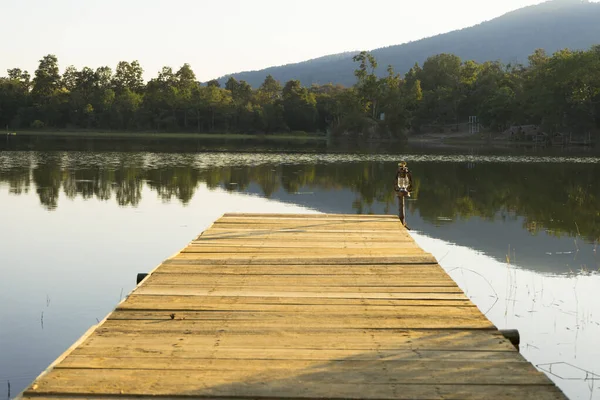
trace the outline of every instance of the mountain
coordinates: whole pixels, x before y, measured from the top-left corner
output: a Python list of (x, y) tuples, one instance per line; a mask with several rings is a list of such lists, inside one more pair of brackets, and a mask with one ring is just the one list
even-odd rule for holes
[[(549, 54), (564, 48), (585, 50), (600, 42), (600, 3), (595, 3), (584, 0), (553, 0), (541, 4), (523, 8), (471, 27), (403, 44), (381, 48), (371, 51), (378, 61), (380, 74), (384, 75), (387, 65), (392, 65), (397, 72), (405, 73), (417, 62), (421, 64), (430, 56), (442, 53), (453, 53), (465, 60), (474, 60), (478, 62), (497, 60), (507, 63), (527, 63), (527, 58), (536, 48), (543, 48)], [(352, 61), (353, 51), (318, 58), (298, 63), (227, 75), (218, 79), (223, 84), (231, 75), (239, 80), (245, 80), (254, 87), (258, 87), (269, 73), (283, 83), (293, 79), (299, 79), (304, 85), (334, 83), (350, 86), (356, 82), (353, 73), (356, 66)]]

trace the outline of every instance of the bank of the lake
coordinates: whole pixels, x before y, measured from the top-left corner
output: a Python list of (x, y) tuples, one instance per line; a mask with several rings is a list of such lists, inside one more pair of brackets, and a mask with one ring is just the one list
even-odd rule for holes
[(141, 131), (108, 131), (84, 130), (78, 129), (76, 130), (30, 130), (8, 131), (6, 133), (9, 138), (25, 137), (56, 138), (123, 139), (176, 139), (203, 140), (254, 141), (324, 141), (328, 139), (324, 135), (301, 132), (261, 134), (223, 133), (224, 132), (212, 133), (159, 132)]
[[(214, 133), (125, 131), (63, 130), (38, 130), (10, 131), (0, 135), (6, 137), (5, 143), (22, 141), (83, 140), (111, 142), (111, 140), (144, 143), (160, 141), (178, 142), (183, 145), (187, 142), (207, 144), (205, 148), (196, 148), (196, 150), (253, 151), (257, 150), (294, 151), (296, 146), (305, 145), (299, 150), (304, 151), (308, 149), (363, 153), (365, 148), (369, 151), (379, 152), (405, 150), (422, 147), (438, 149), (486, 149), (490, 151), (499, 151), (503, 149), (526, 148), (546, 148), (548, 144), (510, 140), (506, 135), (487, 132), (474, 134), (466, 133), (431, 134), (409, 134), (404, 138), (393, 138), (346, 135), (332, 137), (322, 133), (292, 132), (283, 132), (273, 134), (220, 132)], [(598, 149), (593, 142), (585, 145), (571, 145), (567, 143), (559, 148), (570, 151), (574, 150), (589, 153), (597, 152)], [(247, 144), (266, 144), (266, 147), (258, 149), (247, 146)], [(217, 148), (214, 146), (226, 143), (226, 147)], [(287, 149), (280, 145), (290, 145)]]

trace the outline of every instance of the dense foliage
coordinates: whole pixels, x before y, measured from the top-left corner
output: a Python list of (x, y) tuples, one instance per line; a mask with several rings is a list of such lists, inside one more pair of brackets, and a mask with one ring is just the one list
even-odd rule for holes
[(283, 85), (268, 75), (258, 89), (254, 89), (246, 82), (230, 78), (223, 87), (215, 80), (201, 86), (188, 63), (176, 71), (165, 66), (155, 78), (145, 83), (139, 62), (119, 62), (114, 73), (110, 67), (76, 69), (70, 65), (61, 76), (56, 56), (48, 55), (43, 58), (33, 76), (17, 68), (8, 70), (8, 76), (0, 78), (0, 124), (11, 129), (55, 129), (140, 130), (162, 132), (212, 132), (277, 133), (289, 131), (347, 133), (384, 137), (400, 137), (408, 131), (419, 132), (434, 130), (441, 126), (458, 125), (474, 115), (489, 130), (501, 131), (513, 124), (538, 124), (547, 132), (596, 132), (600, 125), (600, 45), (586, 51), (562, 50), (549, 57), (542, 49), (531, 55), (527, 66), (485, 62), (464, 61), (452, 54), (440, 54), (427, 59), (422, 66), (416, 64), (402, 77), (389, 65), (383, 78), (378, 77), (378, 62), (370, 53), (362, 52), (354, 57), (356, 84), (352, 87), (328, 85), (305, 87), (297, 80), (290, 80)]

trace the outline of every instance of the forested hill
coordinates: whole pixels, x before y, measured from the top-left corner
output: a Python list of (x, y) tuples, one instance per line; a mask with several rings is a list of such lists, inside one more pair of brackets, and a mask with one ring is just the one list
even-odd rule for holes
[[(480, 62), (491, 60), (499, 60), (505, 63), (527, 63), (527, 58), (536, 48), (541, 48), (550, 54), (563, 48), (578, 49), (586, 49), (600, 42), (600, 3), (578, 0), (553, 0), (541, 4), (520, 9), (475, 26), (409, 43), (377, 49), (371, 52), (377, 59), (380, 65), (379, 74), (383, 77), (387, 65), (392, 65), (396, 71), (403, 73), (407, 71), (417, 62), (421, 64), (430, 56), (442, 53), (452, 53), (464, 60), (474, 60)], [(244, 80), (254, 87), (258, 87), (269, 74), (281, 82), (297, 79), (307, 86), (314, 83), (321, 84), (332, 82), (350, 86), (356, 82), (353, 72), (356, 67), (351, 58), (356, 53), (343, 53), (323, 57), (295, 64), (269, 68), (257, 71), (243, 72), (225, 76), (219, 80), (223, 84), (232, 75), (238, 80)], [(427, 23), (427, 17), (423, 16), (424, 23)]]

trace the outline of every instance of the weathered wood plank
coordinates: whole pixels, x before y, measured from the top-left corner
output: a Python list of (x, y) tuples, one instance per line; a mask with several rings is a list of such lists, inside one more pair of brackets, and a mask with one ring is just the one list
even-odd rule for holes
[(343, 314), (389, 312), (401, 313), (406, 312), (413, 308), (422, 309), (435, 308), (427, 312), (442, 313), (445, 308), (476, 307), (466, 299), (462, 300), (418, 300), (399, 305), (369, 305), (357, 304), (353, 305), (323, 304), (257, 304), (248, 300), (253, 298), (251, 297), (240, 299), (234, 303), (227, 303), (216, 301), (210, 301), (210, 297), (202, 296), (190, 296), (168, 295), (158, 296), (154, 295), (134, 294), (124, 303), (117, 307), (117, 310), (150, 310), (161, 311), (170, 310), (193, 311), (254, 311), (300, 313), (338, 313)]
[[(202, 361), (206, 363), (213, 359), (240, 360), (309, 360), (318, 361), (369, 360), (375, 361), (388, 359), (395, 360), (415, 361), (419, 360), (430, 361), (439, 361), (443, 360), (476, 362), (481, 361), (499, 361), (526, 362), (517, 351), (469, 351), (385, 350), (369, 351), (346, 349), (317, 349), (273, 348), (211, 347), (203, 343), (199, 344), (182, 343), (177, 339), (161, 341), (148, 339), (143, 337), (138, 340), (132, 341), (130, 346), (123, 347), (123, 341), (113, 341), (109, 340), (97, 341), (92, 345), (77, 348), (71, 356), (91, 356), (101, 358), (170, 358), (176, 360), (190, 358)], [(68, 363), (60, 367), (76, 367), (72, 358)]]
[(466, 316), (458, 316), (451, 321), (443, 317), (424, 318), (407, 316), (382, 320), (366, 318), (339, 318), (333, 319), (301, 318), (302, 317), (274, 319), (263, 318), (261, 323), (260, 318), (249, 320), (220, 319), (214, 320), (204, 320), (192, 319), (192, 312), (177, 312), (172, 320), (169, 312), (127, 312), (127, 316), (120, 311), (115, 311), (109, 316), (109, 320), (122, 322), (126, 330), (133, 320), (162, 324), (161, 329), (174, 331), (178, 330), (182, 331), (214, 328), (233, 327), (240, 329), (250, 330), (263, 325), (275, 329), (287, 329), (301, 323), (307, 329), (332, 329), (337, 328), (360, 329), (460, 329), (473, 329), (490, 330), (496, 328), (490, 321), (481, 318)]
[[(263, 292), (271, 293), (276, 292), (288, 293), (292, 291), (296, 293), (310, 292), (326, 294), (331, 293), (349, 293), (353, 294), (364, 293), (418, 293), (425, 297), (431, 294), (446, 293), (463, 294), (454, 282), (440, 281), (425, 281), (416, 279), (412, 280), (406, 280), (402, 283), (395, 286), (384, 286), (385, 282), (381, 284), (372, 284), (368, 286), (362, 286), (358, 284), (350, 284), (339, 286), (326, 286), (315, 283), (310, 286), (300, 286), (301, 284), (312, 283), (307, 280), (299, 283), (298, 287), (285, 285), (280, 282), (269, 285), (270, 282), (261, 282), (244, 278), (244, 276), (237, 276), (240, 282), (229, 282), (228, 279), (233, 275), (222, 275), (222, 280), (216, 279), (210, 281), (195, 283), (185, 283), (186, 275), (170, 274), (163, 275), (175, 278), (166, 283), (159, 281), (150, 281), (146, 287), (167, 286), (181, 295), (197, 293), (186, 291), (190, 288), (180, 286), (192, 286), (201, 293), (207, 290), (211, 291), (244, 292), (252, 291), (256, 294)], [(249, 275), (250, 279), (257, 275)], [(199, 274), (200, 278), (205, 275)], [(195, 276), (197, 274), (186, 274)]]
[(320, 219), (334, 218), (353, 219), (372, 219), (374, 218), (379, 220), (390, 219), (398, 220), (398, 216), (393, 214), (350, 214), (328, 213), (255, 213), (233, 212), (223, 213), (222, 218), (273, 218), (277, 219), (286, 218), (299, 219), (297, 218), (305, 219), (309, 219), (313, 218)]
[[(207, 292), (206, 290), (193, 287), (177, 286), (163, 286), (159, 285), (151, 286), (144, 285), (137, 289), (121, 307), (125, 307), (131, 304), (135, 304), (136, 299), (148, 296), (156, 296), (155, 309), (162, 309), (158, 303), (163, 303), (164, 297), (172, 296), (181, 302), (190, 301), (195, 297), (208, 309), (217, 309), (222, 306), (224, 310), (238, 309), (242, 310), (264, 305), (285, 307), (290, 306), (319, 305), (327, 306), (342, 305), (354, 307), (358, 306), (368, 308), (374, 307), (425, 306), (451, 305), (458, 306), (476, 306), (462, 293), (457, 293), (462, 297), (452, 298), (429, 299), (415, 298), (390, 299), (355, 297), (357, 298), (316, 296), (312, 295), (307, 296), (303, 293), (298, 293), (299, 297), (292, 296), (290, 292), (283, 292), (279, 297), (275, 295), (269, 296), (262, 296), (258, 293), (241, 297), (238, 291), (221, 291), (225, 294), (216, 294), (212, 291)], [(164, 302), (168, 304), (168, 298)]]
[[(331, 399), (331, 392), (341, 394), (346, 399), (384, 400), (388, 399), (403, 400), (426, 399), (437, 400), (460, 399), (487, 400), (491, 398), (502, 400), (525, 398), (529, 400), (565, 400), (564, 396), (555, 386), (537, 385), (492, 386), (480, 385), (445, 385), (436, 390), (430, 389), (424, 389), (417, 395), (414, 388), (395, 386), (386, 391), (381, 388), (374, 388), (368, 392), (362, 391), (366, 386), (344, 386), (345, 392), (340, 392), (338, 386), (330, 385), (328, 391), (311, 388), (301, 399), (306, 400), (316, 400)], [(250, 400), (279, 399), (286, 398), (283, 387), (269, 394), (265, 391), (265, 396), (250, 396), (242, 394), (238, 396), (217, 394), (213, 396), (201, 396), (202, 400)], [(105, 400), (114, 399), (114, 396), (104, 395), (82, 396), (68, 395), (68, 400)], [(156, 400), (156, 396), (128, 396), (121, 394), (117, 398), (143, 400)], [(32, 397), (28, 396), (22, 398), (22, 400), (56, 400), (56, 396), (49, 397), (44, 395)], [(165, 400), (186, 398), (183, 396), (162, 396)]]
[(240, 232), (235, 230), (226, 232), (207, 230), (201, 235), (194, 239), (192, 242), (222, 240), (248, 241), (249, 243), (253, 241), (287, 241), (291, 240), (298, 241), (340, 242), (357, 241), (389, 243), (399, 243), (413, 240), (408, 234), (400, 234), (396, 232), (389, 235), (383, 235), (379, 232), (369, 234), (363, 232), (349, 233), (336, 232), (332, 233), (317, 231), (312, 232), (290, 231), (284, 231), (280, 232), (274, 231), (250, 231)]
[(317, 219), (321, 220), (324, 219), (330, 219), (359, 220), (366, 219), (389, 220), (398, 220), (398, 215), (370, 214), (355, 214), (315, 213), (311, 214), (305, 213), (301, 214), (287, 213), (262, 213), (258, 214), (254, 213), (224, 213), (221, 219), (231, 218), (266, 219), (300, 219), (304, 220)]
[(174, 257), (165, 261), (163, 264), (173, 263), (174, 264), (196, 264), (200, 265), (204, 264), (217, 265), (364, 265), (362, 264), (370, 265), (377, 263), (381, 265), (394, 264), (433, 264), (437, 263), (436, 259), (431, 255), (427, 253), (419, 255), (399, 255), (395, 256), (367, 257), (349, 256), (343, 255), (335, 257), (305, 257), (301, 259), (297, 257), (285, 258), (280, 255), (242, 255), (226, 257), (218, 257), (214, 255), (190, 254), (181, 253)]
[(338, 225), (321, 225), (317, 228), (310, 228), (307, 226), (294, 225), (284, 226), (271, 225), (273, 226), (262, 226), (260, 229), (256, 227), (248, 226), (239, 227), (233, 224), (222, 224), (220, 225), (213, 225), (205, 234), (207, 235), (228, 233), (235, 233), (240, 235), (247, 234), (281, 234), (296, 233), (307, 234), (311, 233), (335, 235), (369, 235), (373, 237), (377, 235), (402, 235), (402, 233), (398, 233), (397, 229), (392, 228), (384, 229), (378, 226), (364, 227), (359, 228), (357, 227)]
[[(514, 385), (510, 386), (486, 385), (446, 385), (440, 386), (428, 385), (424, 386), (398, 385), (387, 386), (375, 385), (332, 385), (326, 387), (314, 385), (306, 388), (302, 393), (302, 397), (295, 397), (295, 399), (312, 400), (331, 399), (333, 395), (338, 395), (342, 398), (347, 399), (384, 400), (388, 399), (401, 400), (427, 399), (434, 400), (462, 399), (483, 400), (495, 399), (502, 400), (512, 400), (522, 398), (530, 400), (565, 400), (564, 396), (554, 385)], [(286, 393), (286, 388), (280, 385), (276, 388), (268, 389), (264, 387), (259, 391), (246, 391), (243, 384), (233, 386), (237, 394), (227, 393), (223, 390), (211, 395), (202, 395), (202, 400), (242, 400), (277, 399), (290, 398), (292, 393)], [(94, 399), (101, 400), (114, 399), (114, 396), (90, 395), (80, 396), (69, 394), (68, 399), (73, 400)], [(130, 398), (138, 400), (156, 400), (156, 396), (138, 395), (129, 397), (123, 393), (119, 393), (118, 398)], [(34, 397), (25, 396), (22, 400), (46, 400), (54, 399), (58, 397), (46, 397), (41, 394)], [(191, 396), (184, 394), (179, 396), (163, 396), (162, 399), (179, 399)]]
[[(285, 298), (287, 297), (295, 299), (304, 298), (314, 298), (322, 301), (332, 299), (359, 299), (362, 301), (378, 299), (383, 300), (467, 300), (463, 294), (453, 293), (422, 293), (366, 292), (362, 293), (358, 292), (332, 292), (324, 293), (316, 291), (312, 292), (307, 292), (293, 291), (295, 288), (287, 288), (287, 291), (254, 291), (250, 289), (242, 290), (212, 289), (202, 289), (189, 284), (189, 290), (186, 290), (186, 285), (180, 285), (181, 289), (177, 293), (174, 289), (169, 293), (174, 294), (193, 296), (231, 297), (236, 299), (250, 297), (257, 297), (264, 298), (268, 297), (277, 298)], [(145, 286), (151, 288), (150, 284)], [(141, 293), (148, 293), (147, 291)]]
[(337, 277), (329, 275), (270, 275), (260, 276), (254, 275), (192, 274), (173, 274), (153, 273), (146, 281), (147, 285), (159, 284), (164, 285), (190, 285), (211, 286), (217, 288), (221, 285), (228, 286), (239, 286), (250, 288), (257, 286), (284, 287), (292, 290), (294, 286), (311, 287), (380, 287), (381, 292), (385, 292), (385, 287), (400, 286), (442, 287), (447, 286), (456, 287), (456, 283), (447, 276), (439, 275), (430, 277), (424, 276), (409, 276), (405, 278), (401, 276), (394, 276), (362, 275), (358, 276), (344, 275)]
[(514, 346), (497, 331), (475, 330), (423, 330), (387, 329), (323, 328), (291, 327), (285, 330), (268, 326), (254, 326), (249, 329), (235, 326), (224, 325), (217, 328), (200, 324), (185, 327), (182, 321), (172, 321), (168, 324), (154, 321), (131, 321), (107, 320), (98, 330), (79, 347), (83, 348), (109, 343), (113, 345), (120, 345), (122, 349), (130, 348), (167, 345), (174, 349), (178, 347), (212, 349), (216, 348), (274, 349), (355, 350), (363, 352), (396, 351), (400, 350), (415, 351), (459, 351), (463, 352), (482, 351), (508, 351), (515, 352)]
[(325, 233), (365, 233), (392, 234), (397, 232), (398, 228), (393, 226), (385, 226), (381, 224), (373, 223), (365, 223), (364, 226), (358, 227), (350, 223), (326, 224), (305, 225), (297, 224), (264, 224), (260, 226), (252, 226), (251, 224), (238, 226), (239, 224), (215, 223), (209, 230), (210, 233), (229, 231), (234, 231), (242, 233), (247, 232), (271, 232), (271, 233), (292, 231), (303, 232), (308, 232), (317, 231)]
[[(109, 319), (120, 320), (184, 321), (192, 327), (198, 321), (203, 324), (216, 327), (226, 325), (247, 328), (264, 325), (276, 328), (283, 328), (300, 324), (307, 328), (333, 328), (338, 327), (357, 328), (392, 329), (495, 329), (492, 323), (475, 313), (460, 312), (458, 308), (451, 313), (452, 321), (447, 318), (442, 318), (439, 313), (431, 313), (416, 311), (399, 314), (392, 312), (378, 312), (366, 314), (340, 316), (339, 314), (333, 313), (316, 316), (310, 313), (286, 313), (250, 311), (245, 312), (239, 311), (222, 312), (214, 311), (177, 311), (173, 310), (159, 311), (134, 311), (118, 310), (109, 315)], [(465, 309), (475, 309), (470, 306)]]
[[(530, 366), (526, 369), (520, 364), (508, 364), (516, 370), (503, 368), (457, 369), (455, 374), (449, 374), (443, 369), (425, 369), (411, 370), (395, 369), (388, 371), (376, 367), (379, 363), (366, 362), (363, 366), (353, 362), (348, 366), (332, 362), (319, 368), (303, 369), (285, 368), (268, 362), (258, 370), (237, 369), (229, 370), (188, 370), (184, 373), (176, 370), (131, 370), (109, 369), (92, 370), (88, 369), (56, 369), (39, 381), (35, 390), (27, 391), (25, 395), (58, 393), (89, 394), (174, 396), (181, 394), (188, 396), (227, 396), (280, 398), (284, 397), (301, 398), (330, 398), (333, 391), (335, 398), (426, 398), (431, 399), (470, 398), (479, 392), (479, 398), (501, 398), (503, 393), (509, 393), (512, 398), (522, 398), (524, 385), (530, 385), (539, 390), (544, 386), (552, 387), (547, 378)], [(505, 387), (500, 386), (516, 386), (512, 391)], [(240, 366), (246, 363), (236, 363)]]
[(360, 226), (363, 224), (379, 225), (383, 226), (388, 225), (393, 226), (401, 223), (398, 218), (388, 218), (384, 219), (370, 218), (322, 218), (309, 220), (300, 218), (268, 218), (264, 219), (260, 218), (242, 218), (224, 217), (226, 218), (221, 218), (214, 224), (236, 224), (245, 226), (250, 225), (259, 227), (265, 225), (291, 225), (306, 226), (310, 227), (319, 224), (350, 224), (354, 226)]
[(203, 250), (208, 251), (216, 249), (223, 251), (265, 251), (263, 250), (278, 251), (284, 253), (318, 249), (327, 251), (339, 249), (362, 250), (368, 249), (387, 250), (395, 250), (396, 253), (402, 253), (404, 249), (418, 249), (422, 251), (414, 242), (407, 241), (389, 242), (342, 241), (334, 242), (313, 242), (305, 243), (301, 242), (283, 241), (278, 242), (274, 241), (255, 243), (249, 243), (246, 241), (231, 241), (227, 242), (203, 241), (193, 241), (185, 250), (195, 249), (196, 251)]
[(347, 275), (372, 275), (385, 276), (392, 275), (413, 276), (425, 276), (448, 275), (438, 264), (412, 265), (414, 264), (400, 265), (301, 265), (226, 265), (217, 266), (209, 264), (192, 265), (186, 264), (165, 264), (154, 273), (178, 273), (182, 274), (189, 273), (203, 274), (240, 275), (334, 275), (342, 276)]
[(298, 235), (293, 237), (279, 236), (262, 236), (241, 237), (220, 237), (222, 236), (204, 237), (201, 236), (191, 242), (190, 245), (212, 245), (217, 244), (220, 246), (264, 246), (284, 248), (303, 247), (309, 247), (314, 246), (326, 248), (331, 247), (340, 247), (349, 246), (357, 248), (370, 247), (395, 247), (409, 244), (413, 245), (414, 241), (410, 237), (388, 238), (384, 239), (367, 237), (346, 237), (334, 236), (328, 237), (324, 236), (317, 238), (307, 235), (302, 236)]
[[(309, 373), (311, 381), (325, 383), (360, 383), (383, 384), (401, 383), (430, 384), (546, 384), (545, 376), (528, 363), (521, 360), (503, 359), (501, 363), (493, 360), (449, 360), (405, 359), (395, 358), (391, 359), (379, 358), (375, 364), (372, 359), (312, 360), (280, 359), (247, 359), (242, 363), (234, 359), (215, 359), (181, 358), (173, 359), (169, 357), (100, 357), (80, 355), (68, 357), (58, 369), (64, 370), (81, 369), (93, 369), (100, 373), (104, 370), (120, 369), (125, 372), (129, 370), (152, 370), (166, 373), (183, 370), (194, 375), (204, 384), (213, 385), (215, 376), (222, 372), (233, 382), (243, 381), (260, 373), (261, 379), (268, 382), (297, 374), (302, 376)], [(467, 372), (456, 376), (450, 376), (443, 372), (448, 370)], [(316, 377), (311, 371), (321, 372), (326, 377)], [(202, 372), (206, 375), (202, 378), (195, 372)]]
[(229, 257), (233, 252), (235, 255), (246, 254), (251, 255), (278, 254), (284, 254), (291, 257), (303, 257), (307, 256), (312, 257), (316, 255), (324, 255), (328, 256), (339, 255), (350, 256), (354, 255), (359, 256), (382, 255), (415, 254), (424, 254), (423, 250), (415, 246), (406, 247), (354, 248), (340, 246), (327, 248), (316, 247), (312, 248), (306, 247), (280, 248), (266, 247), (268, 246), (258, 247), (249, 247), (239, 246), (235, 247), (219, 246), (203, 246), (191, 245), (181, 250), (181, 253), (202, 253), (206, 254), (213, 253), (224, 254)]

